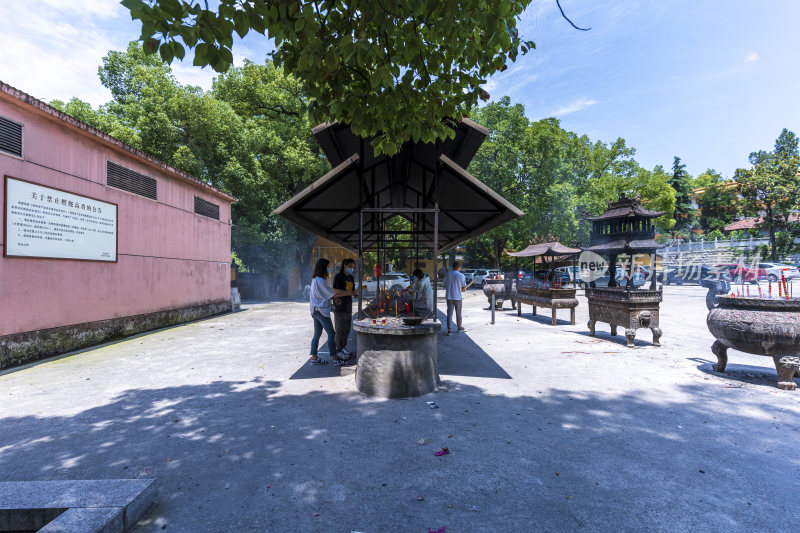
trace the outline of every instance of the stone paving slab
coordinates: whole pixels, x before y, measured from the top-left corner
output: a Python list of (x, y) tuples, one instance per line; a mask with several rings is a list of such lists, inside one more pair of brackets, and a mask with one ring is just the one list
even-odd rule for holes
[[(102, 479), (98, 480), (53, 480), (0, 482), (0, 517), (7, 516), (32, 523), (42, 523), (36, 513), (42, 513), (47, 510), (61, 509), (66, 511), (48, 524), (48, 531), (122, 531), (136, 522), (152, 504), (156, 495), (156, 486), (153, 479)], [(29, 513), (13, 512), (17, 510), (33, 510)]]
[(39, 530), (39, 533), (122, 533), (126, 530), (123, 517), (123, 508), (117, 507), (97, 507), (95, 508), (77, 508), (69, 509), (54, 520)]

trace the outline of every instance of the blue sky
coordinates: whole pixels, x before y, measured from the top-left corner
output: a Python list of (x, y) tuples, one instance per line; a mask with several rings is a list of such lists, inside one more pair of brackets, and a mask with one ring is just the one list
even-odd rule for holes
[[(561, 0), (566, 13), (577, 25), (592, 28), (587, 33), (574, 30), (561, 18), (554, 0), (534, 0), (519, 22), (523, 38), (535, 40), (538, 48), (489, 80), (486, 87), (493, 100), (505, 95), (524, 105), (531, 120), (555, 115), (565, 128), (607, 142), (622, 136), (637, 150), (636, 158), (644, 167), (670, 166), (674, 155), (680, 156), (694, 176), (711, 166), (729, 177), (737, 167), (746, 166), (749, 151), (770, 148), (783, 126), (800, 133), (800, 31), (800, 2), (793, 0), (656, 0)], [(111, 97), (100, 84), (95, 70), (108, 49), (122, 49), (139, 35), (139, 27), (116, 0), (0, 0), (0, 80), (44, 100), (78, 97), (99, 106)], [(192, 66), (190, 60), (172, 63), (177, 79), (209, 89), (214, 72)], [(271, 44), (262, 36), (249, 36), (234, 48), (235, 59), (263, 60)]]

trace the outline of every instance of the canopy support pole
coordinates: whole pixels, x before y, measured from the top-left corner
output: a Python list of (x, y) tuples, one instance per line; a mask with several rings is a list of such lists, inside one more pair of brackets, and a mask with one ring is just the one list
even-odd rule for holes
[(435, 199), (434, 206), (434, 246), (433, 250), (434, 264), (433, 293), (433, 308), (432, 313), (434, 322), (438, 321), (437, 311), (438, 307), (438, 266), (439, 244), (438, 238), (439, 234), (439, 181), (441, 163), (439, 150), (441, 142), (437, 139), (435, 143), (435, 152), (437, 159), (437, 163), (435, 167), (434, 182), (433, 186)]

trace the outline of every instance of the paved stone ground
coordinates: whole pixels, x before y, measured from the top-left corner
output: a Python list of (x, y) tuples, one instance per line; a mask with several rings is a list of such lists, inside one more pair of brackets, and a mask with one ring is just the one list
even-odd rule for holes
[[(727, 376), (711, 372), (711, 337), (705, 326), (704, 292), (696, 287), (668, 287), (662, 310), (663, 348), (651, 347), (649, 332), (641, 330), (636, 349), (626, 349), (623, 336), (610, 338), (607, 325), (598, 325), (598, 338), (588, 337), (585, 299), (578, 309), (578, 325), (549, 326), (549, 315), (517, 317), (515, 311), (500, 312), (493, 327), (483, 294), (471, 290), (465, 302), (466, 334), (438, 339), (442, 389), (426, 397), (407, 400), (374, 400), (356, 392), (352, 375), (340, 376), (338, 367), (311, 367), (307, 358), (312, 326), (305, 303), (246, 304), (242, 312), (169, 329), (0, 374), (0, 481), (157, 477), (158, 499), (136, 531), (249, 531), (420, 532), (446, 527), (448, 531), (529, 531), (533, 530), (796, 531), (800, 514), (800, 392), (778, 391), (772, 360), (731, 351)], [(451, 454), (436, 458), (433, 453), (445, 445)]]

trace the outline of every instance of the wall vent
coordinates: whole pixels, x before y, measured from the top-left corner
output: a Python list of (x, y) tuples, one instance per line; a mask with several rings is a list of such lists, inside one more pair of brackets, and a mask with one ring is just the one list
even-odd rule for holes
[(23, 124), (11, 120), (4, 117), (0, 116), (0, 151), (8, 153), (19, 157), (23, 157)]
[(157, 180), (107, 160), (107, 185), (155, 200), (157, 200)]
[(194, 212), (201, 215), (218, 220), (219, 220), (219, 205), (213, 203), (205, 200), (196, 196), (194, 198)]

